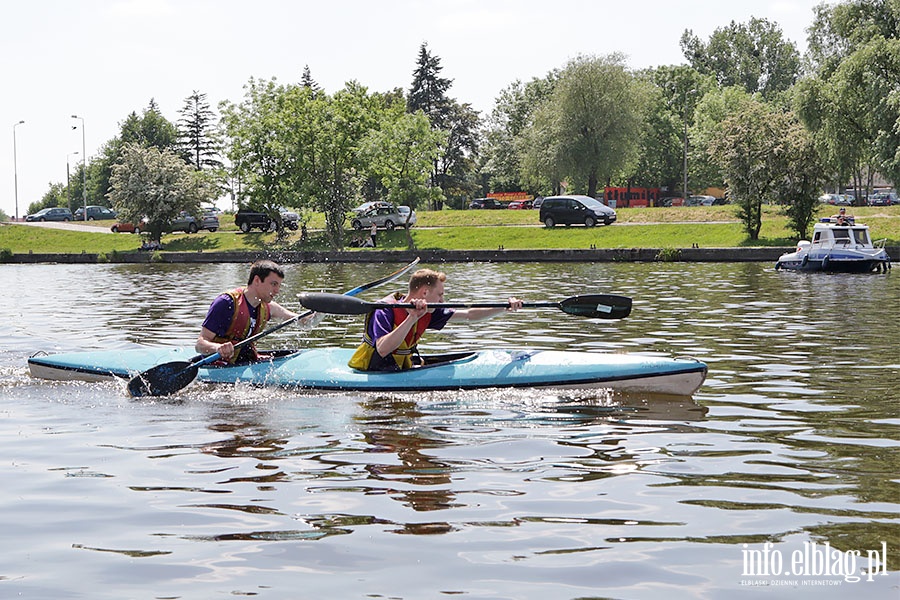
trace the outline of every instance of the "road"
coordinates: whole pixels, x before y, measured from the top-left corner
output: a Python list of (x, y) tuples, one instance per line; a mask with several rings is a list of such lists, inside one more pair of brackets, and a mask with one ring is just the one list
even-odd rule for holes
[(19, 225), (76, 231), (96, 233), (113, 233), (109, 227), (105, 227), (83, 224), (76, 222), (29, 222), (21, 221), (17, 223), (10, 220), (10, 224)]

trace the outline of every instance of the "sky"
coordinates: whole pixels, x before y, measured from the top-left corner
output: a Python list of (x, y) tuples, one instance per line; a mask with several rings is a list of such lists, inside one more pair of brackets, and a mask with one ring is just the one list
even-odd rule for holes
[(81, 161), (83, 147), (90, 160), (106, 142), (119, 134), (120, 125), (131, 112), (141, 114), (153, 98), (165, 117), (175, 123), (186, 98), (196, 91), (204, 94), (214, 110), (221, 101), (239, 103), (250, 78), (297, 83), (308, 64), (313, 78), (329, 94), (355, 79), (372, 91), (409, 90), (421, 43), (442, 62), (442, 75), (454, 81), (447, 95), (488, 114), (499, 92), (515, 81), (541, 77), (580, 55), (623, 53), (632, 69), (685, 63), (678, 41), (686, 28), (706, 41), (716, 29), (758, 17), (775, 22), (802, 53), (818, 0), (535, 0), (253, 0), (0, 0), (4, 25), (0, 43), (0, 124), (7, 142), (0, 144), (0, 207), (10, 216), (24, 216), (30, 203), (39, 201), (52, 183), (62, 183)]

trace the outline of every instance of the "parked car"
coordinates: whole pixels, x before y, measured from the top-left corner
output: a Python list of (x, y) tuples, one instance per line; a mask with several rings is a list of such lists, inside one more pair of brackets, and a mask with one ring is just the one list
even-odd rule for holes
[(280, 207), (279, 211), (281, 215), (283, 226), (288, 229), (295, 231), (299, 229), (299, 215), (295, 212), (289, 210), (283, 207)]
[(532, 207), (534, 209), (540, 209), (541, 206), (544, 200), (544, 198), (542, 197), (538, 197), (534, 199)]
[(503, 203), (493, 198), (477, 198), (472, 201), (469, 206), (470, 209), (504, 209), (505, 207)]
[[(262, 231), (269, 231), (275, 229), (275, 221), (266, 213), (244, 209), (240, 209), (235, 215), (235, 224), (243, 233), (247, 233), (254, 229), (258, 229)], [(282, 207), (279, 209), (284, 227), (288, 229), (295, 230), (299, 228), (299, 215)]]
[(852, 199), (851, 197), (838, 194), (824, 194), (818, 198), (820, 203), (832, 205), (841, 205), (848, 206), (852, 204)]
[(356, 214), (361, 214), (366, 212), (375, 207), (382, 206), (388, 207), (393, 206), (390, 202), (382, 201), (367, 201), (356, 207), (352, 209), (352, 212)]
[(591, 197), (579, 195), (557, 196), (545, 198), (540, 210), (540, 220), (548, 227), (553, 227), (557, 224), (583, 224), (591, 228), (601, 222), (608, 225), (616, 221), (616, 212), (612, 209)]
[(25, 217), (25, 221), (32, 222), (36, 221), (40, 222), (49, 221), (69, 221), (73, 220), (73, 214), (68, 208), (56, 207), (46, 208)]
[(692, 195), (687, 198), (684, 202), (683, 206), (710, 206), (714, 205), (716, 199), (712, 196), (706, 195)]
[(190, 233), (195, 233), (201, 229), (205, 229), (211, 232), (215, 232), (219, 227), (219, 220), (217, 216), (209, 213), (203, 215), (199, 221), (192, 215), (185, 211), (181, 211), (178, 216), (167, 224), (166, 230), (170, 232), (180, 231)]
[(114, 233), (132, 233), (139, 234), (147, 229), (146, 225), (141, 223), (136, 224), (129, 222), (117, 222), (111, 226), (110, 230)]
[(896, 193), (892, 192), (878, 192), (868, 198), (867, 203), (870, 206), (890, 206), (898, 202)]
[(400, 214), (400, 208), (388, 203), (380, 202), (373, 205), (365, 211), (357, 214), (351, 219), (351, 225), (354, 229), (359, 230), (370, 228), (373, 222), (378, 227), (388, 230), (393, 230), (397, 225), (404, 226), (406, 222), (406, 214)]
[[(107, 207), (96, 205), (89, 205), (87, 208), (87, 221), (98, 220), (110, 220), (116, 218), (116, 212)], [(79, 221), (85, 220), (84, 217), (84, 207), (79, 207), (74, 214), (74, 220)]]
[(401, 218), (400, 225), (404, 226), (408, 224), (410, 226), (417, 224), (417, 217), (415, 211), (409, 207), (404, 205), (397, 206), (397, 211)]
[(507, 208), (510, 209), (516, 210), (531, 209), (533, 206), (533, 200), (514, 200), (509, 203)]

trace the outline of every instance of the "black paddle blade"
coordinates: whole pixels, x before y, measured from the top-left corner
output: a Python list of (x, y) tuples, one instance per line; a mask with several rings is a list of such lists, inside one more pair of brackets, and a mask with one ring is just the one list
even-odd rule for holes
[(584, 317), (606, 319), (621, 319), (626, 317), (630, 314), (633, 300), (629, 297), (616, 295), (600, 294), (601, 295), (584, 295), (568, 298), (559, 303), (560, 309), (569, 314)]
[(298, 296), (299, 302), (306, 308), (318, 312), (331, 314), (358, 315), (369, 313), (374, 309), (373, 304), (354, 297), (339, 294), (325, 293), (300, 293)]
[(129, 393), (132, 397), (161, 396), (169, 395), (189, 385), (197, 375), (199, 367), (191, 362), (176, 361), (158, 365), (136, 376), (130, 380), (127, 387)]

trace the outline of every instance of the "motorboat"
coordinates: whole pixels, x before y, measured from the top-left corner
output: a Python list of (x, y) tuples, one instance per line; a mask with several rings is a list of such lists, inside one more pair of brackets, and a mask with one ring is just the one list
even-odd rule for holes
[(812, 240), (801, 240), (795, 251), (783, 254), (775, 264), (775, 269), (853, 273), (885, 272), (891, 268), (891, 260), (885, 249), (885, 239), (872, 243), (868, 225), (855, 223), (852, 217), (842, 218), (827, 217), (814, 224)]

